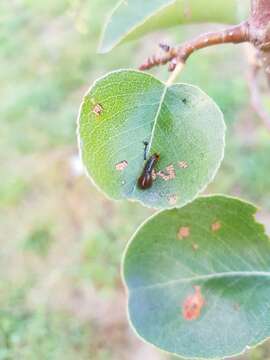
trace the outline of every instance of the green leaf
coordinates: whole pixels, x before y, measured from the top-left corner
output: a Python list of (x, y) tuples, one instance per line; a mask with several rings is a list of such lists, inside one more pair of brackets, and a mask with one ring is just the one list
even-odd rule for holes
[[(221, 358), (238, 354), (270, 337), (269, 305), (270, 289), (270, 242), (264, 231), (264, 227), (256, 222), (254, 216), (257, 208), (238, 199), (221, 196), (199, 197), (192, 203), (180, 209), (173, 209), (160, 212), (145, 222), (136, 233), (127, 247), (123, 265), (123, 274), (129, 295), (129, 312), (130, 320), (138, 334), (144, 339), (162, 349), (180, 356), (190, 358)], [(194, 318), (188, 317), (188, 309), (193, 312)], [(194, 300), (201, 300), (195, 308)], [(188, 304), (194, 307), (188, 308)]]
[[(237, 22), (239, 13), (236, 0), (217, 0), (213, 1), (205, 0), (138, 0), (134, 1), (120, 0), (108, 18), (103, 32), (99, 52), (108, 52), (117, 45), (123, 42), (137, 38), (154, 30), (171, 27), (177, 25), (198, 22), (221, 22), (230, 23)], [(243, 3), (247, 4), (248, 0), (242, 0), (241, 6), (243, 7)]]
[[(157, 208), (180, 207), (195, 198), (213, 178), (223, 157), (225, 128), (222, 114), (214, 102), (198, 88), (188, 84), (178, 84), (168, 87), (163, 83), (149, 74), (131, 70), (123, 70), (110, 73), (96, 82), (84, 98), (79, 117), (79, 136), (80, 148), (83, 162), (90, 176), (100, 189), (113, 199), (130, 199), (137, 200), (148, 206)], [(144, 141), (148, 142), (147, 158), (156, 153), (161, 156), (155, 168), (158, 175), (149, 189), (142, 190), (138, 187), (137, 182), (144, 167)]]

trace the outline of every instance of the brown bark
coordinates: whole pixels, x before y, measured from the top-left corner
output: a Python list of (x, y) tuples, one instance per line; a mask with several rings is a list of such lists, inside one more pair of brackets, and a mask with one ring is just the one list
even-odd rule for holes
[(165, 55), (161, 56), (153, 56), (147, 59), (145, 63), (140, 66), (140, 70), (146, 70), (151, 68), (155, 66), (162, 65), (171, 62), (169, 69), (170, 71), (174, 70), (175, 66), (180, 62), (184, 63), (192, 53), (200, 49), (211, 46), (219, 44), (230, 43), (240, 43), (244, 42), (249, 41), (249, 25), (247, 21), (238, 25), (229, 27), (219, 31), (211, 32), (202, 34), (195, 38), (182, 44), (178, 47), (174, 48), (170, 48), (169, 46), (162, 44), (161, 47), (165, 52)]
[(270, 0), (252, 0), (251, 15), (249, 20), (250, 34), (250, 41), (255, 47), (258, 51), (261, 66), (264, 70), (266, 74), (269, 83), (270, 85)]
[(251, 16), (250, 20), (255, 27), (258, 28), (265, 27), (269, 24), (270, 14), (270, 1), (268, 0), (251, 0)]
[(248, 22), (244, 22), (236, 26), (230, 27), (223, 30), (215, 32), (206, 33), (201, 35), (194, 39), (183, 44), (178, 50), (178, 59), (184, 63), (190, 55), (195, 51), (203, 48), (219, 44), (229, 43), (233, 43), (235, 44), (244, 42), (249, 41), (249, 26)]

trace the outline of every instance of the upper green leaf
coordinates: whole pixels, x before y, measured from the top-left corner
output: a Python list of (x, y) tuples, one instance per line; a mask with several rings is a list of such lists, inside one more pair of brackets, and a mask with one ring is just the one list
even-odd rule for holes
[[(140, 0), (133, 1), (127, 0), (120, 0), (109, 17), (105, 25), (99, 50), (101, 52), (107, 52), (117, 45), (121, 43), (125, 40), (130, 40), (136, 38), (154, 30), (158, 29), (171, 27), (176, 25), (197, 22), (234, 22), (238, 21), (237, 0), (217, 0), (213, 1), (205, 0)], [(246, 3), (248, 0), (241, 0)]]
[(270, 286), (270, 243), (262, 225), (256, 222), (254, 216), (257, 208), (238, 199), (220, 196), (201, 197), (183, 208), (163, 211), (152, 217), (142, 225), (128, 245), (124, 259), (123, 268), (124, 279), (129, 293), (129, 313), (130, 319), (138, 334), (149, 342), (164, 350), (188, 358), (219, 358), (235, 355), (244, 351), (247, 347), (254, 346), (270, 336), (269, 308)]
[[(212, 99), (196, 87), (185, 84), (178, 84), (168, 87), (163, 83), (152, 76), (138, 71), (123, 70), (108, 74), (96, 82), (84, 98), (79, 117), (79, 128), (80, 148), (83, 161), (89, 174), (95, 183), (109, 196), (116, 199), (124, 198), (138, 200), (148, 206), (158, 208), (164, 208), (181, 206), (192, 200), (211, 180), (215, 174), (223, 157), (225, 128), (222, 114)], [(138, 186), (138, 180), (145, 165), (144, 156), (144, 142), (148, 142), (147, 153), (147, 158), (156, 153), (161, 157), (155, 166), (156, 177), (151, 188), (141, 190)]]

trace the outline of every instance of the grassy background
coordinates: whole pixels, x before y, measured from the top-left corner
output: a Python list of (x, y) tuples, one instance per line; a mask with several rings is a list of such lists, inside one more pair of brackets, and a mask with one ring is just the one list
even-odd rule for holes
[[(113, 203), (99, 193), (82, 173), (77, 155), (76, 136), (76, 118), (82, 96), (93, 81), (110, 70), (122, 67), (135, 67), (156, 49), (156, 44), (161, 40), (179, 41), (201, 31), (198, 26), (155, 34), (135, 43), (126, 45), (107, 55), (100, 56), (95, 53), (102, 24), (108, 11), (116, 1), (102, 0), (11, 0), (0, 2), (0, 166), (1, 170), (0, 193), (0, 359), (45, 360), (75, 359), (114, 360), (165, 359), (163, 355), (136, 339), (127, 325), (125, 311), (125, 299), (119, 272), (122, 251), (128, 239), (139, 225), (152, 211), (132, 203)], [(264, 209), (262, 219), (269, 221), (270, 203), (269, 191), (270, 185), (270, 137), (250, 107), (246, 82), (246, 66), (241, 47), (227, 45), (201, 51), (190, 59), (182, 76), (182, 81), (197, 84), (216, 100), (224, 112), (227, 125), (227, 147), (225, 159), (218, 175), (207, 191), (238, 195), (257, 203)], [(269, 357), (268, 344), (249, 353), (247, 357), (254, 359), (265, 359)], [(164, 80), (168, 75), (165, 69), (155, 69), (154, 73)]]

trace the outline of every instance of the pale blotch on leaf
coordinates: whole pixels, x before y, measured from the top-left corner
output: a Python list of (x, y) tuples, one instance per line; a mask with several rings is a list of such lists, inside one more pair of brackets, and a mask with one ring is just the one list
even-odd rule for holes
[(173, 195), (168, 196), (168, 201), (170, 205), (175, 205), (177, 203), (177, 199), (178, 199), (176, 195), (177, 194), (173, 194)]
[(174, 179), (176, 175), (175, 174), (175, 170), (173, 165), (171, 164), (170, 166), (169, 164), (166, 168), (166, 170), (170, 177), (170, 179)]
[(128, 162), (125, 160), (118, 162), (115, 166), (115, 167), (117, 171), (122, 171), (128, 166)]
[(195, 292), (192, 294), (187, 296), (183, 303), (182, 308), (182, 313), (185, 320), (190, 321), (198, 319), (200, 317), (201, 311), (205, 303), (204, 297), (202, 295), (200, 286), (194, 286), (194, 288)]
[(165, 173), (162, 171), (158, 171), (156, 175), (161, 177), (162, 179), (166, 181), (174, 179), (176, 175), (175, 172), (175, 170), (173, 164), (171, 164), (166, 167), (166, 173)]
[(164, 181), (166, 181), (170, 180), (170, 177), (167, 173), (166, 175), (163, 171), (159, 171), (156, 173), (156, 177), (157, 176), (161, 177)]
[(183, 160), (184, 161), (179, 161), (178, 164), (179, 168), (187, 169), (186, 168), (188, 167), (188, 163), (187, 162)]
[(189, 227), (185, 226), (181, 227), (180, 227), (177, 235), (179, 239), (182, 239), (188, 237), (190, 233), (190, 231)]
[(196, 251), (199, 249), (199, 245), (195, 243), (192, 243), (192, 248), (195, 252)]
[(217, 222), (214, 222), (211, 226), (212, 231), (216, 232), (217, 231), (221, 228), (221, 223), (219, 221), (215, 221)]

